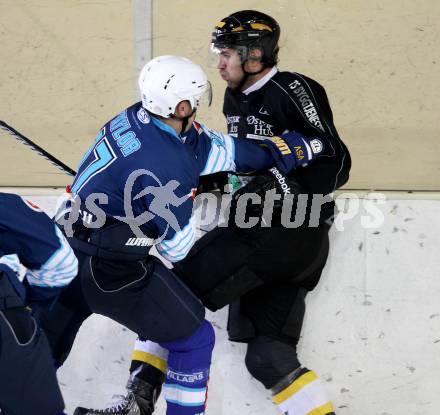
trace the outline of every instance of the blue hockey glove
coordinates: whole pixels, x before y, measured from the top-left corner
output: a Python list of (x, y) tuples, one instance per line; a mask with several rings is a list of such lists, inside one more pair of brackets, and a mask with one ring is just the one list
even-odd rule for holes
[(314, 137), (308, 138), (296, 132), (292, 131), (279, 136), (272, 137), (264, 140), (264, 144), (268, 147), (276, 161), (276, 164), (280, 171), (285, 174), (297, 168), (306, 166), (309, 162), (323, 154), (324, 150), (324, 141), (320, 138)]

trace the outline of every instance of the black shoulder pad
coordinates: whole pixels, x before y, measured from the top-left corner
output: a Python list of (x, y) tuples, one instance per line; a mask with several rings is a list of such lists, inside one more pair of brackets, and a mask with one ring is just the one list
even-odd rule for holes
[(327, 96), (323, 87), (317, 82), (310, 78), (298, 73), (284, 72), (278, 72), (271, 80), (295, 106), (305, 122), (316, 130), (321, 133), (328, 133), (326, 123), (326, 118), (331, 117), (331, 111), (329, 105)]

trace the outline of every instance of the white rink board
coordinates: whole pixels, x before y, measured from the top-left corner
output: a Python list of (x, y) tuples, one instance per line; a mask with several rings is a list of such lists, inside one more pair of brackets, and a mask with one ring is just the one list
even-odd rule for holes
[[(344, 232), (332, 228), (330, 257), (318, 287), (308, 298), (308, 308), (298, 352), (303, 363), (322, 375), (339, 415), (438, 415), (440, 403), (440, 280), (440, 200), (389, 200), (379, 207), (385, 216), (383, 225), (375, 229), (364, 229), (361, 225), (361, 216), (368, 216), (365, 210), (344, 223)], [(124, 391), (134, 334), (105, 318), (93, 315), (85, 324), (80, 332), (71, 355), (64, 367), (59, 370), (59, 377), (69, 413), (79, 404), (102, 407), (113, 395)], [(216, 330), (217, 341), (214, 353), (209, 392), (207, 415), (274, 415), (279, 413), (264, 388), (250, 378), (243, 363), (244, 346), (228, 342), (225, 329), (226, 310), (214, 314), (208, 312), (208, 319), (212, 321)], [(54, 197), (30, 196), (32, 200), (51, 213), (54, 205)], [(156, 413), (164, 413), (164, 404), (162, 398)]]

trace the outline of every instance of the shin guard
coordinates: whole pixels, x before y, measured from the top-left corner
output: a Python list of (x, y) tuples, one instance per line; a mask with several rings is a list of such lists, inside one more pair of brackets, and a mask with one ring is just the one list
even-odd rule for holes
[(207, 396), (207, 385), (209, 377), (209, 370), (211, 362), (211, 357), (215, 339), (214, 331), (211, 324), (205, 319), (197, 331), (191, 336), (186, 339), (160, 344), (169, 350), (168, 365), (165, 384), (163, 389), (165, 398), (167, 403), (166, 415), (204, 415)]
[(322, 381), (318, 377), (316, 373), (305, 368), (295, 371), (290, 378), (288, 377), (279, 383), (272, 389), (275, 393), (273, 396), (273, 401), (280, 409), (284, 413), (288, 415), (334, 415), (334, 409), (333, 405), (330, 401)]

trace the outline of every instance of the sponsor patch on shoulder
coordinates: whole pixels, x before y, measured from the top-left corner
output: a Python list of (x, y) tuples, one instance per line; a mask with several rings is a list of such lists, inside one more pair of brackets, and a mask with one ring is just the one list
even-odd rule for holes
[(140, 122), (141, 122), (144, 124), (149, 124), (151, 119), (150, 116), (147, 111), (143, 108), (142, 108), (137, 112), (137, 116)]

